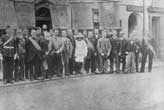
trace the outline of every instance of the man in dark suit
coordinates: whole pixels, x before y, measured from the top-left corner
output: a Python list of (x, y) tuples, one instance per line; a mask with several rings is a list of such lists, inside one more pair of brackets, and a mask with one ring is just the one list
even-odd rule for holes
[(139, 72), (139, 54), (141, 51), (141, 45), (139, 39), (135, 39), (135, 45), (134, 43), (135, 47), (135, 62), (136, 68), (136, 72)]
[(18, 57), (15, 61), (15, 71), (14, 75), (15, 81), (23, 80), (22, 81), (24, 80), (24, 74), (25, 76), (24, 72), (25, 73), (24, 69), (25, 71), (25, 53), (26, 55), (25, 46), (25, 38), (23, 37), (22, 30), (21, 29), (17, 29), (16, 38), (16, 45), (17, 49), (16, 47), (17, 51)]
[(101, 72), (97, 69), (100, 68), (100, 63), (98, 54), (97, 45), (98, 41), (101, 37), (99, 30), (100, 29), (94, 29), (93, 32), (94, 30), (93, 36), (96, 40), (95, 44), (94, 42), (95, 52), (95, 68), (99, 71), (95, 71), (95, 73), (99, 73)]
[(26, 41), (26, 50), (27, 54), (26, 52), (27, 56), (26, 58), (27, 60), (28, 68), (26, 68), (26, 72), (29, 71), (30, 75), (30, 80), (37, 79), (38, 75), (37, 73), (39, 73), (39, 68), (38, 61), (40, 57), (38, 53), (41, 49), (40, 46), (39, 47), (37, 41), (35, 41), (36, 39), (36, 31), (33, 27), (33, 29), (31, 29), (31, 35)]
[[(126, 60), (126, 54), (127, 56), (126, 51), (127, 41), (123, 36), (124, 34), (121, 30), (119, 33), (120, 45), (119, 58), (119, 63), (123, 63), (122, 64), (122, 69), (121, 69), (123, 73), (125, 72)], [(119, 64), (119, 65), (120, 65), (121, 64)]]
[(12, 78), (13, 80), (13, 74), (14, 64), (14, 60), (17, 56), (16, 51), (16, 46), (14, 32), (14, 28), (9, 26), (8, 26), (6, 30), (6, 34), (1, 37), (0, 42), (0, 48), (2, 53), (3, 59), (3, 80), (4, 84), (9, 83), (13, 83)]
[(118, 37), (117, 36), (117, 30), (116, 32), (114, 29), (112, 38), (110, 38), (111, 46), (112, 44), (112, 49), (110, 55), (110, 73), (113, 73), (114, 61), (116, 65), (116, 73), (119, 73), (120, 72), (119, 59), (120, 44), (120, 41)]
[(72, 54), (71, 52), (72, 55), (69, 62), (70, 62), (69, 69), (69, 73), (72, 74), (73, 74), (74, 69), (75, 57), (74, 59), (75, 49), (75, 40), (73, 36), (72, 30), (70, 29), (68, 29), (68, 30), (67, 38), (71, 41), (72, 47)]
[(97, 58), (96, 60), (97, 53), (96, 49), (97, 39), (93, 36), (93, 32), (91, 31), (89, 31), (88, 34), (88, 39), (87, 37), (86, 41), (88, 48), (88, 54), (86, 60), (85, 68), (88, 74), (90, 68), (91, 68), (91, 72), (94, 73), (96, 72), (96, 66), (97, 68), (96, 63)]
[[(41, 49), (42, 50), (38, 51), (38, 53), (40, 57), (40, 59), (38, 61), (38, 66), (41, 66), (38, 68), (41, 70), (39, 70), (41, 74), (39, 74), (39, 79), (44, 80), (46, 78), (48, 78), (48, 65), (47, 61), (48, 53), (48, 44), (49, 42), (42, 33), (41, 29), (42, 28), (38, 27), (36, 29), (36, 36), (37, 36), (36, 40)], [(40, 65), (39, 64), (40, 62)]]
[(22, 33), (23, 35), (23, 39), (25, 40), (25, 48), (24, 46), (26, 53), (24, 58), (26, 59), (24, 59), (25, 67), (25, 79), (29, 79), (29, 66), (27, 62), (27, 48), (26, 47), (28, 47), (26, 44), (28, 41), (29, 35), (29, 31), (27, 28), (23, 29)]

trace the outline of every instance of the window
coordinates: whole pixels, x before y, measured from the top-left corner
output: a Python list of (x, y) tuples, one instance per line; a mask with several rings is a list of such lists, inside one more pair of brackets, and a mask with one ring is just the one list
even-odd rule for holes
[(92, 9), (92, 15), (93, 27), (95, 28), (99, 28), (100, 27), (99, 14), (99, 9)]

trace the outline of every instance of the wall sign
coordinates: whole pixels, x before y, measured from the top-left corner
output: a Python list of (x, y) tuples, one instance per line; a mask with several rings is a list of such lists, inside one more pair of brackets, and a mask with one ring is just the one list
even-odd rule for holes
[(141, 6), (128, 5), (127, 7), (127, 11), (138, 12), (143, 12), (143, 7)]
[(68, 7), (64, 5), (63, 6), (61, 5), (52, 5), (52, 11), (51, 9), (52, 16), (51, 14), (52, 18), (53, 22), (52, 20), (53, 26), (62, 28), (66, 28), (69, 27), (69, 20)]
[(32, 3), (15, 2), (15, 9), (17, 14), (17, 18), (19, 27), (28, 27), (35, 26), (35, 15), (34, 4)]

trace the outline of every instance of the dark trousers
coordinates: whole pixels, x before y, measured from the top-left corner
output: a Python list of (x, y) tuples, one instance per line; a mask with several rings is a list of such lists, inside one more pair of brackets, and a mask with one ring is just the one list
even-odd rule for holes
[(121, 55), (120, 60), (119, 64), (120, 62), (119, 66), (122, 62), (122, 70), (121, 68), (122, 72), (125, 72), (126, 62), (126, 56), (122, 56)]
[(14, 58), (13, 57), (9, 57), (3, 56), (3, 80), (8, 82), (12, 82), (13, 76), (14, 62)]
[(106, 56), (103, 56), (99, 54), (99, 64), (100, 62), (99, 71), (102, 73), (107, 72), (106, 64), (107, 58)]
[(83, 63), (81, 62), (75, 62), (75, 69), (74, 67), (76, 74), (80, 73), (80, 72), (82, 68)]
[(139, 52), (135, 53), (135, 58), (136, 68), (136, 72), (138, 72), (139, 64), (139, 53), (137, 53)]
[(48, 65), (48, 76), (52, 76), (51, 77), (55, 74), (55, 63), (54, 65), (55, 60), (55, 56), (53, 55), (49, 55), (47, 59)]
[(90, 58), (86, 58), (85, 67), (85, 69), (88, 73), (90, 68), (91, 68), (91, 72), (95, 72), (96, 70), (96, 56), (95, 55), (91, 55), (91, 57)]
[(147, 57), (148, 55), (149, 57), (148, 70), (150, 73), (152, 70), (153, 59), (154, 55), (153, 52), (150, 50), (144, 50), (146, 51), (142, 52), (142, 56), (143, 54), (142, 59), (141, 68), (141, 72), (145, 72), (145, 65)]
[(25, 70), (26, 72), (26, 78), (28, 79), (32, 79), (30, 80), (35, 79), (34, 65), (32, 61), (27, 63), (26, 64)]
[(25, 60), (24, 58), (25, 64), (25, 78), (28, 79), (30, 78), (30, 72), (29, 74), (30, 68), (30, 66), (28, 60), (27, 62), (28, 54), (25, 54)]
[(25, 62), (25, 78), (28, 79), (30, 78), (30, 64), (27, 62)]
[(25, 56), (26, 55), (22, 54), (20, 56), (19, 54), (19, 59), (15, 60), (15, 69), (14, 78), (16, 81), (20, 80), (24, 80), (25, 72), (24, 73), (25, 68), (25, 64), (24, 59), (25, 61)]
[(26, 72), (29, 72), (30, 79), (36, 79), (41, 76), (41, 68), (42, 62), (38, 56), (35, 56), (32, 61), (31, 61), (27, 63), (26, 64), (28, 68), (25, 69), (27, 69)]
[(61, 52), (60, 54), (56, 54), (50, 55), (50, 57), (48, 59), (48, 63), (49, 67), (48, 65), (49, 70), (47, 71), (49, 71), (49, 75), (51, 75), (55, 74), (60, 77), (62, 76), (62, 65)]
[(34, 66), (34, 78), (36, 78), (36, 79), (42, 75), (42, 61), (39, 57), (35, 57), (33, 64)]
[[(117, 50), (113, 50), (112, 52), (111, 50), (110, 61), (110, 72), (113, 72), (114, 63), (116, 64), (116, 72), (120, 72), (120, 67), (119, 60), (119, 56)], [(114, 61), (115, 61), (116, 62), (114, 62)]]
[(74, 57), (73, 55), (70, 59), (69, 64), (69, 73), (72, 74), (73, 74), (75, 62)]
[(100, 62), (98, 52), (96, 56), (95, 54), (95, 66), (96, 70), (98, 68), (100, 68)]

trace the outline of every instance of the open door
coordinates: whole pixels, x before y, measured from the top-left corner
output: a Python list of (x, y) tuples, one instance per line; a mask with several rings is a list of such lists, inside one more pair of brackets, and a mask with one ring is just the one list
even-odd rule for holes
[(43, 0), (41, 1), (36, 4), (35, 5), (35, 10), (36, 22), (36, 26), (42, 27), (43, 24), (46, 24), (49, 30), (50, 29), (52, 28), (52, 24), (51, 15), (49, 7), (49, 2), (44, 0)]

